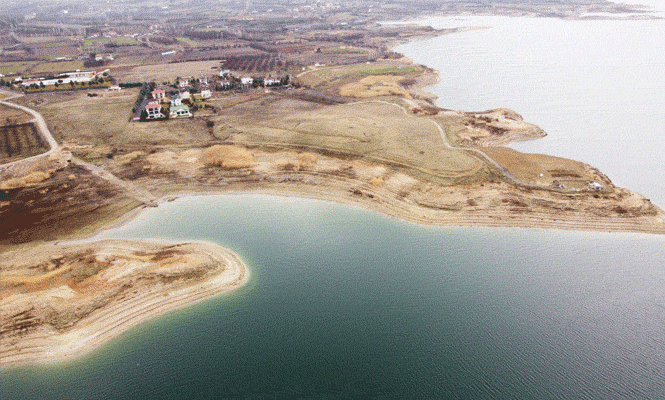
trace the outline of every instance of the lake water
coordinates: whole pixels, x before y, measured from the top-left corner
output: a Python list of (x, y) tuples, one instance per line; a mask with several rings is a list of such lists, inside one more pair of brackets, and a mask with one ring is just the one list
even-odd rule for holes
[(477, 111), (500, 107), (510, 108), (521, 114), (526, 120), (542, 127), (549, 134), (546, 138), (512, 145), (520, 151), (550, 154), (582, 161), (600, 169), (618, 185), (635, 191), (651, 199), (661, 207), (665, 206), (665, 108), (665, 20), (634, 20), (566, 21), (557, 19), (492, 17), (457, 17), (453, 18), (432, 18), (417, 22), (440, 28), (463, 26), (489, 28), (432, 38), (398, 46), (396, 50), (415, 60), (439, 71), (442, 82), (427, 89), (439, 96), (438, 105), (449, 109)]
[[(126, 333), (90, 354), (62, 365), (12, 368), (0, 374), (0, 399), (95, 399), (298, 398), (627, 399), (665, 399), (665, 236), (521, 229), (437, 228), (408, 224), (373, 212), (319, 201), (262, 196), (212, 196), (184, 198), (147, 210), (123, 227), (103, 232), (99, 237), (198, 239), (213, 241), (238, 252), (253, 270), (249, 284), (238, 291), (159, 317)], [(466, 92), (464, 84), (475, 81), (460, 74), (461, 83), (446, 77), (443, 66), (426, 63), (440, 70), (446, 83), (460, 92), (456, 95), (439, 93), (443, 107), (477, 109), (508, 106), (551, 132), (557, 119), (525, 110), (527, 104), (509, 103), (510, 96), (480, 101), (466, 98), (487, 93), (477, 88)], [(439, 44), (438, 39), (467, 41), (473, 47), (473, 36), (484, 30), (414, 43), (417, 52), (433, 55), (454, 50), (454, 43)], [(542, 29), (561, 22), (525, 20), (524, 41), (542, 41)], [(607, 35), (625, 25), (589, 24), (574, 28), (591, 32), (604, 25)], [(572, 97), (569, 109), (596, 103)], [(488, 88), (498, 84), (488, 73), (480, 86)], [(640, 21), (639, 32), (660, 22)], [(571, 114), (561, 113), (562, 123), (570, 124)], [(565, 103), (564, 93), (573, 89), (560, 89), (559, 102)], [(639, 170), (653, 176), (648, 163)], [(503, 31), (498, 30), (494, 41), (500, 44)], [(627, 187), (648, 194), (628, 181)], [(474, 45), (488, 44), (482, 35)], [(523, 48), (538, 48), (535, 42)], [(637, 114), (627, 119), (637, 123)], [(496, 63), (510, 61), (501, 56)]]

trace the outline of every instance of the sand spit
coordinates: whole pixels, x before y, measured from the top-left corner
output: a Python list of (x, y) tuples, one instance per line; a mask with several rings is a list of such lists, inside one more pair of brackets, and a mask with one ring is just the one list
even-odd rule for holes
[(47, 363), (63, 361), (90, 351), (138, 324), (161, 314), (240, 287), (248, 281), (250, 271), (237, 255), (214, 244), (201, 242), (175, 244), (160, 242), (129, 240), (104, 240), (90, 243), (58, 245), (54, 244), (40, 246), (27, 251), (23, 250), (4, 253), (0, 257), (0, 358), (2, 367), (26, 363)]

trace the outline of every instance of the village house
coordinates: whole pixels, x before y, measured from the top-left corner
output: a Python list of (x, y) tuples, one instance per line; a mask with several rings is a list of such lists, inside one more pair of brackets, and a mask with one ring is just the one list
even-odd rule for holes
[(202, 89), (200, 93), (201, 98), (208, 98), (212, 97), (212, 93), (210, 89)]
[(230, 78), (230, 70), (220, 70), (219, 75), (219, 77), (224, 78)]
[(186, 105), (179, 105), (175, 106), (170, 107), (170, 117), (172, 118), (187, 117), (191, 117), (192, 115), (188, 106)]
[(281, 80), (276, 78), (269, 77), (264, 79), (264, 86), (276, 86), (281, 84)]
[(232, 84), (230, 80), (225, 79), (218, 82), (219, 86), (224, 90), (229, 89), (232, 87)]
[(155, 102), (151, 102), (146, 105), (145, 110), (147, 114), (147, 119), (152, 119), (163, 118), (166, 117), (162, 114), (161, 109), (161, 105)]
[(249, 77), (242, 77), (241, 79), (241, 83), (243, 86), (247, 86), (252, 85), (254, 81), (253, 78)]
[(119, 91), (123, 89), (120, 86), (114, 85), (115, 86), (111, 86), (107, 89), (110, 91)]
[(186, 100), (190, 100), (191, 98), (191, 93), (190, 95), (189, 91), (183, 91), (181, 92), (180, 92), (179, 96), (181, 100), (182, 101)]
[(206, 77), (200, 77), (199, 79), (199, 83), (202, 85), (207, 86), (208, 84), (208, 78)]
[(180, 96), (177, 95), (172, 97), (171, 97), (170, 101), (171, 107), (178, 106), (182, 105), (182, 98), (181, 100)]
[(166, 92), (163, 90), (155, 90), (151, 92), (151, 94), (152, 98), (160, 101), (166, 98)]

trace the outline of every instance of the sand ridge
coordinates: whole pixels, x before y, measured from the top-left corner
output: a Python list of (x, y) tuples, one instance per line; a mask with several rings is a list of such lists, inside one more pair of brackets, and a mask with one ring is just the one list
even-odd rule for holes
[(203, 242), (174, 243), (115, 239), (76, 244), (44, 245), (30, 250), (4, 253), (0, 265), (0, 307), (3, 311), (0, 330), (0, 358), (2, 367), (33, 362), (45, 363), (58, 362), (87, 353), (133, 327), (156, 316), (241, 287), (249, 280), (249, 269), (236, 254), (217, 245)]

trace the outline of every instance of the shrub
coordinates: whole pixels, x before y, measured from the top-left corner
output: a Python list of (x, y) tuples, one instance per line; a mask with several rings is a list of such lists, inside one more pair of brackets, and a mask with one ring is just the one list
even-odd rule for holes
[(240, 147), (224, 145), (215, 145), (204, 150), (201, 156), (201, 161), (207, 165), (219, 166), (225, 169), (234, 169), (247, 168), (252, 166), (254, 162), (253, 156), (247, 149)]

